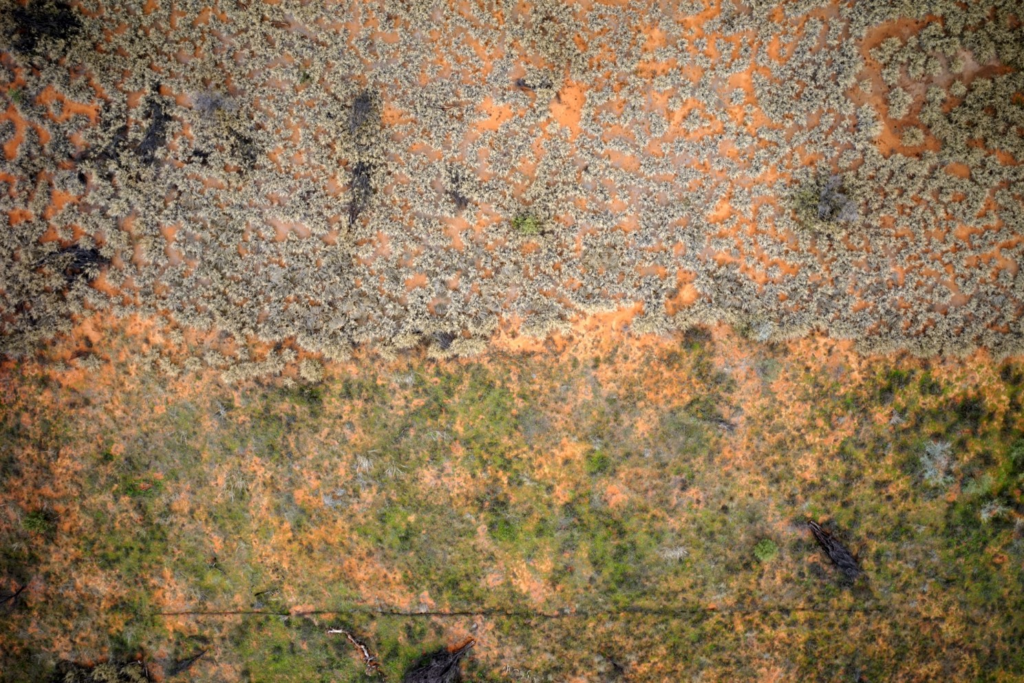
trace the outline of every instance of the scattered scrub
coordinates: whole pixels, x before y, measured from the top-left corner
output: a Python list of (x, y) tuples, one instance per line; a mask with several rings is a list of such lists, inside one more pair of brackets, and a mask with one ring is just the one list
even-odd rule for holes
[[(719, 59), (696, 57), (700, 85), (676, 71), (653, 77), (674, 110), (693, 102), (669, 148), (651, 153), (676, 123), (634, 99), (653, 84), (646, 68), (627, 68), (613, 89), (592, 65), (609, 55), (632, 55), (631, 9), (599, 5), (575, 12), (551, 2), (499, 29), (488, 6), (473, 6), (466, 24), (446, 18), (424, 33), (425, 10), (417, 5), (364, 15), (371, 26), (393, 23), (397, 43), (347, 42), (329, 60), (337, 35), (294, 41), (333, 16), (314, 5), (296, 15), (242, 3), (223, 10), (220, 20), (240, 31), (221, 54), (207, 43), (219, 41), (199, 8), (136, 12), (132, 4), (114, 0), (96, 17), (74, 3), (36, 0), (0, 16), (0, 27), (13, 37), (10, 67), (25, 75), (17, 108), (28, 130), (8, 164), (17, 185), (1, 196), (2, 212), (20, 221), (5, 234), (0, 297), (0, 353), (23, 357), (94, 309), (124, 315), (164, 311), (178, 326), (221, 330), (237, 338), (291, 343), (328, 358), (343, 358), (362, 345), (390, 354), (447, 334), (452, 340), (428, 346), (433, 358), (480, 352), (502, 316), (520, 317), (529, 334), (545, 334), (574, 316), (641, 302), (632, 330), (661, 332), (714, 322), (756, 320), (755, 338), (777, 341), (821, 329), (880, 353), (903, 347), (920, 356), (987, 346), (997, 357), (1021, 350), (1020, 316), (1005, 303), (1024, 276), (987, 257), (998, 247), (1005, 260), (1020, 260), (1018, 197), (1024, 145), (1017, 130), (1022, 87), (1020, 26), (1001, 0), (904, 8), (922, 23), (881, 43), (866, 62), (858, 46), (868, 32), (903, 16), (892, 3), (859, 2), (824, 23), (811, 11), (822, 3), (790, 2), (782, 12), (724, 9), (708, 28), (728, 43), (787, 30), (799, 18), (828, 39), (799, 41), (779, 63), (761, 40)], [(35, 267), (43, 238), (53, 230), (61, 244), (101, 250), (106, 287), (55, 292), (50, 269)], [(439, 48), (453, 64), (480, 60), (472, 45), (530, 49), (552, 61), (505, 83), (480, 75), (445, 80), (428, 63)], [(657, 59), (689, 62), (705, 43), (657, 13), (650, 20), (666, 40)], [(935, 261), (956, 269), (966, 303), (948, 308), (949, 291), (932, 285), (926, 270)], [(885, 88), (881, 104), (854, 105), (850, 94), (876, 66)], [(181, 61), (159, 76), (142, 67), (173, 43)], [(886, 128), (901, 131), (907, 146), (881, 155), (877, 139)], [(698, 298), (681, 305), (678, 272), (694, 273)], [(728, 84), (737, 69), (760, 65), (749, 92)], [(734, 112), (741, 106), (764, 121), (756, 138)], [(508, 240), (495, 240), (486, 217), (507, 216)], [(274, 367), (228, 359), (245, 367), (235, 378), (274, 373)], [(607, 21), (624, 27), (595, 42), (587, 34)], [(976, 234), (969, 241), (934, 240), (964, 227)], [(57, 210), (44, 206), (55, 191), (74, 197)], [(279, 242), (275, 221), (295, 228)], [(730, 154), (712, 149), (707, 127)], [(892, 286), (894, 264), (904, 272), (902, 285)], [(572, 110), (568, 127), (551, 113)], [(89, 85), (68, 68), (87, 67)], [(274, 63), (284, 49), (290, 65), (251, 66)], [(612, 123), (630, 134), (606, 137)], [(698, 14), (698, 3), (687, 3), (679, 11)]]
[[(818, 656), (803, 660), (808, 642), (846, 668), (870, 651), (878, 672), (917, 673), (948, 651), (958, 652), (949, 677), (959, 679), (1012, 650), (1020, 538), (1021, 414), (1011, 407), (1018, 370), (946, 360), (865, 359), (828, 340), (819, 341), (821, 356), (843, 360), (849, 373), (807, 363), (806, 343), (755, 349), (724, 329), (679, 340), (626, 342), (593, 354), (497, 354), (481, 363), (399, 359), (386, 363), (362, 353), (314, 384), (226, 387), (213, 382), (183, 395), (149, 369), (68, 380), (66, 391), (37, 363), (9, 364), (0, 439), (1, 497), (10, 502), (0, 532), (0, 605), (6, 678), (44, 681), (75, 616), (76, 657), (95, 662), (133, 652), (160, 653), (163, 673), (193, 662), (178, 678), (203, 681), (230, 669), (284, 681), (322, 671), (339, 680), (359, 679), (366, 659), (347, 638), (327, 636), (324, 616), (299, 616), (306, 609), (350, 610), (351, 627), (393, 681), (430, 645), (474, 634), (487, 649), (462, 664), (471, 680), (507, 679), (496, 671), (506, 656), (554, 681), (592, 675), (594, 652), (603, 652), (640, 680), (677, 680), (696, 646), (714, 679), (762, 671), (764, 654), (742, 648), (743, 634), (773, 625), (787, 610), (814, 607), (784, 625), (798, 646), (779, 650), (802, 680), (834, 680), (839, 667), (815, 668)], [(955, 496), (912, 494), (928, 438), (952, 431), (964, 483)], [(947, 397), (917, 391), (926, 368), (962, 396), (981, 397), (994, 419), (981, 420), (977, 435), (964, 427)], [(773, 522), (830, 510), (858, 547), (820, 529), (822, 553)], [(188, 641), (155, 612), (177, 610), (260, 610), (242, 618), (203, 620), (208, 641)], [(899, 635), (920, 625), (919, 612), (887, 611), (893, 595), (911, 595), (922, 608), (947, 615), (928, 640)], [(733, 395), (718, 369), (762, 355), (775, 359), (774, 383), (759, 382), (751, 362)], [(706, 422), (725, 401), (744, 416), (731, 433)], [(59, 534), (29, 530), (39, 509), (60, 511)], [(862, 569), (852, 550), (861, 550), (870, 581), (839, 589)], [(896, 430), (881, 418), (894, 409), (906, 419)], [(537, 414), (548, 420), (543, 433), (528, 434)], [(655, 653), (632, 662), (615, 650)], [(844, 410), (846, 397), (857, 396), (862, 409)], [(880, 630), (888, 634), (884, 650), (873, 651)], [(1012, 658), (993, 670), (1017, 674)], [(115, 363), (118, 349), (97, 348)], [(847, 433), (836, 454), (835, 430)]]

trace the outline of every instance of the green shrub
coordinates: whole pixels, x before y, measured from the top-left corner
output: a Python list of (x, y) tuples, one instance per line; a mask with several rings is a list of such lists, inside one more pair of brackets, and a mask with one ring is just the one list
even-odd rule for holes
[(489, 531), (494, 539), (507, 543), (514, 543), (517, 539), (519, 535), (519, 529), (514, 523), (505, 518), (500, 518), (490, 527)]
[(133, 498), (152, 497), (163, 491), (163, 481), (159, 479), (135, 479), (126, 477), (121, 481), (120, 490), (123, 494)]
[(609, 469), (611, 463), (608, 455), (604, 452), (600, 450), (595, 450), (586, 456), (585, 466), (586, 472), (591, 475), (597, 475), (603, 473)]
[(776, 543), (769, 539), (762, 539), (754, 546), (754, 555), (759, 562), (766, 563), (772, 560), (778, 553), (778, 547)]
[(526, 213), (522, 213), (515, 216), (512, 221), (513, 228), (522, 235), (527, 236), (535, 236), (540, 234), (541, 230), (541, 223), (539, 219), (532, 215)]
[(42, 510), (36, 510), (25, 515), (23, 522), (23, 526), (25, 530), (35, 533), (44, 534), (50, 534), (56, 531), (56, 524), (57, 520), (56, 516), (53, 512)]

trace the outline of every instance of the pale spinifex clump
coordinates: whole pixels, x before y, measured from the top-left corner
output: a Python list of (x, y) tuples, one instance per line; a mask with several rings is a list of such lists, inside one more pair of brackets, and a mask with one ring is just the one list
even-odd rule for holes
[(302, 379), (310, 383), (315, 383), (321, 381), (324, 375), (322, 364), (315, 359), (307, 358), (299, 362), (299, 374)]
[[(38, 35), (31, 50), (7, 46), (3, 80), (24, 76), (12, 105), (28, 124), (16, 158), (3, 163), (0, 217), (9, 222), (0, 238), (0, 332), (4, 354), (23, 355), (93, 309), (167, 317), (173, 325), (227, 332), (239, 341), (285, 342), (335, 360), (361, 344), (389, 353), (423, 344), (435, 358), (481, 351), (501, 318), (518, 317), (529, 334), (547, 334), (577, 315), (643, 303), (633, 330), (662, 332), (722, 320), (767, 331), (766, 340), (791, 338), (816, 330), (859, 341), (864, 350), (965, 353), (983, 345), (999, 355), (1022, 350), (1022, 233), (1024, 45), (1018, 4), (1004, 0), (890, 3), (878, 0), (773, 2), (681, 3), (669, 11), (638, 2), (624, 8), (579, 7), (549, 0), (527, 6), (499, 1), (493, 10), (435, 2), (285, 6), (178, 7), (164, 2), (147, 14), (135, 3), (106, 1), (101, 16), (77, 15), (81, 26), (61, 38)], [(294, 360), (274, 354), (263, 359), (202, 358), (234, 380), (281, 371)], [(927, 19), (918, 33), (882, 40), (864, 60), (863, 42), (901, 17)], [(98, 123), (41, 96), (48, 86), (75, 102), (97, 103)], [(578, 131), (558, 124), (552, 114), (579, 105)], [(13, 14), (1, 13), (0, 35), (22, 35)], [(350, 34), (337, 18), (357, 16), (372, 26)], [(46, 210), (54, 191), (78, 197), (57, 211)], [(76, 246), (92, 254), (82, 268), (65, 265)], [(685, 275), (699, 296), (676, 306)], [(801, 191), (816, 191), (813, 229)], [(92, 285), (99, 274), (121, 294), (105, 295)], [(9, 141), (14, 124), (4, 121), (0, 136)], [(482, 124), (496, 111), (497, 129)]]
[(953, 456), (951, 443), (943, 441), (932, 441), (925, 445), (924, 453), (920, 457), (923, 478), (926, 483), (932, 486), (947, 486), (953, 482), (952, 472), (955, 466), (955, 460)]

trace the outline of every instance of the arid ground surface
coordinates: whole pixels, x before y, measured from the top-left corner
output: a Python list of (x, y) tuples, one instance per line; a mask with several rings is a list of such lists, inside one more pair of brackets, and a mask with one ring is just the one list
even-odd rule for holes
[[(471, 681), (1024, 680), (1024, 165), (1024, 11), (1019, 0), (674, 0), (300, 2), (281, 0), (0, 0), (0, 681), (74, 680), (100, 661), (160, 681), (398, 681), (419, 654), (476, 640), (462, 668)], [(807, 522), (818, 521), (856, 555), (864, 574), (846, 581), (817, 546)], [(358, 641), (381, 662), (368, 672)]]

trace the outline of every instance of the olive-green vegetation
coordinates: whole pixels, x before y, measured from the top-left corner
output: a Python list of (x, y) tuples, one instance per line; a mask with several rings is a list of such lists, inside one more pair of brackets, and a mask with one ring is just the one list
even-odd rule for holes
[(516, 215), (512, 221), (513, 228), (520, 234), (524, 236), (535, 236), (540, 234), (541, 230), (541, 223), (539, 219), (529, 214), (522, 213)]
[[(5, 680), (38, 680), (61, 659), (144, 658), (167, 671), (204, 649), (179, 680), (217, 680), (228, 670), (241, 681), (360, 681), (364, 664), (345, 636), (325, 633), (332, 625), (359, 634), (395, 680), (417, 654), (474, 635), (480, 641), (465, 665), (473, 680), (508, 680), (510, 668), (550, 681), (626, 670), (634, 681), (701, 675), (745, 681), (775, 671), (807, 681), (849, 677), (970, 680), (1024, 677), (1019, 645), (1022, 633), (1024, 438), (1021, 422), (1024, 376), (1018, 363), (991, 366), (884, 359), (828, 369), (806, 366), (802, 354), (729, 337), (748, 360), (738, 365), (713, 336), (696, 330), (673, 343), (645, 350), (624, 346), (600, 356), (493, 355), (484, 362), (411, 358), (384, 365), (369, 358), (320, 374), (316, 383), (247, 384), (233, 390), (213, 380), (193, 393), (119, 360), (107, 366), (111, 380), (68, 380), (30, 362), (5, 370), (0, 446), (0, 494), (7, 503), (0, 525), (0, 598), (27, 584), (21, 598), (0, 618)], [(806, 520), (828, 521), (858, 557), (866, 577), (844, 585), (805, 527)], [(256, 613), (239, 615), (172, 616), (179, 611)]]
[(778, 553), (778, 547), (771, 539), (763, 539), (754, 546), (754, 556), (761, 562), (768, 562), (775, 558)]

